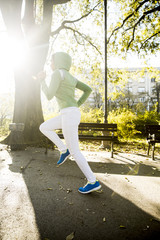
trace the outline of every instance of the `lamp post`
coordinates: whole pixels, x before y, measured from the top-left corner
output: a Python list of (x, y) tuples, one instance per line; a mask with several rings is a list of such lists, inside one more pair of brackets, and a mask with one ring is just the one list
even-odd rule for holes
[[(104, 0), (104, 27), (105, 39), (104, 43), (105, 59), (105, 63), (104, 61), (105, 67), (104, 65), (105, 71), (104, 81), (105, 83), (105, 97), (104, 108), (105, 106), (104, 113), (104, 123), (108, 123), (108, 119), (107, 121), (108, 115), (108, 109), (107, 92), (107, 0)], [(102, 148), (108, 148), (109, 150), (110, 146), (108, 141), (103, 141), (101, 147)], [(108, 135), (108, 132), (104, 132), (104, 135)]]
[(104, 48), (105, 54), (105, 67), (104, 65), (105, 71), (105, 78), (104, 76), (105, 80), (104, 78), (105, 82), (105, 109), (104, 122), (107, 123), (108, 111), (107, 96), (107, 0), (104, 0), (104, 26), (105, 40), (105, 44)]

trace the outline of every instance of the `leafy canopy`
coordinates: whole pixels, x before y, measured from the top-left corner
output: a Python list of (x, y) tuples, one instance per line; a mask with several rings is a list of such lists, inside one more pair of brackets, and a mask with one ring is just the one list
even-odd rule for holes
[(129, 50), (143, 54), (150, 53), (155, 53), (160, 50), (160, 38), (159, 40), (160, 34), (160, 1), (154, 0), (140, 0), (142, 1), (134, 0), (113, 0), (119, 10), (118, 12), (120, 16), (115, 26), (112, 24), (109, 30), (110, 32), (108, 37), (109, 51), (117, 53), (125, 53)]

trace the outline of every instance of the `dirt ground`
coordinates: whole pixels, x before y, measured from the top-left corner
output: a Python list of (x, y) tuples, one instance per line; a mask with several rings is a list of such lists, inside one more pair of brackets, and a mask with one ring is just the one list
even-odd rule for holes
[(92, 169), (101, 183), (102, 187), (101, 191), (85, 195), (80, 194), (77, 190), (86, 183), (86, 180), (73, 159), (69, 159), (62, 165), (58, 167), (57, 162), (59, 155), (57, 150), (49, 150), (46, 156), (43, 148), (28, 148), (24, 151), (17, 151), (13, 152), (7, 149), (6, 145), (0, 145), (0, 195), (1, 199), (0, 204), (0, 240), (72, 240), (70, 239), (81, 240), (147, 240), (151, 239), (158, 240), (160, 235), (160, 156), (156, 156), (154, 161), (144, 155), (123, 153), (115, 153), (114, 158), (110, 158), (110, 153), (103, 151), (91, 152), (83, 151)]

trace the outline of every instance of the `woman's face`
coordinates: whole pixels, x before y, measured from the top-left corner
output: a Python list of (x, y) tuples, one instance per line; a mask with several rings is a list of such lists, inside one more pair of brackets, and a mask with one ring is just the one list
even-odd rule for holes
[(53, 71), (55, 70), (54, 62), (52, 58), (51, 61), (51, 62), (50, 66)]

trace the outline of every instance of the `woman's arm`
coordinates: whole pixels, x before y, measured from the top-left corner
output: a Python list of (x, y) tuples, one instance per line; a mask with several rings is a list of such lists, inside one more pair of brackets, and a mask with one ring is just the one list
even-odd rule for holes
[(46, 83), (44, 79), (41, 84), (42, 86), (42, 90), (46, 96), (48, 100), (51, 100), (55, 95), (58, 88), (60, 84), (60, 82), (61, 80), (59, 71), (55, 71), (52, 76), (51, 81), (49, 86), (48, 87)]
[(77, 79), (77, 83), (76, 88), (81, 89), (79, 90), (83, 91), (83, 93), (77, 102), (78, 106), (78, 107), (82, 105), (86, 100), (89, 96), (91, 94), (92, 90), (89, 86), (82, 82), (78, 80)]

